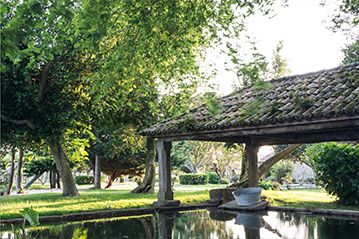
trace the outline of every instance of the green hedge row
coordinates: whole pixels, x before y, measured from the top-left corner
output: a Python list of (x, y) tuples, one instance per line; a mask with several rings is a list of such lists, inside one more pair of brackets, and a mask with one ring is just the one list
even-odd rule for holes
[(76, 184), (80, 185), (84, 185), (93, 184), (94, 182), (94, 177), (92, 176), (88, 176), (84, 175), (82, 176), (76, 176), (75, 179)]
[(209, 176), (206, 174), (183, 174), (185, 175), (180, 175), (179, 178), (180, 184), (187, 185), (201, 185), (208, 184), (209, 182)]
[(179, 180), (180, 184), (187, 185), (202, 185), (210, 183), (211, 184), (228, 184), (229, 182), (228, 180), (222, 179), (215, 173), (211, 172), (207, 174), (187, 174), (181, 175), (179, 176)]

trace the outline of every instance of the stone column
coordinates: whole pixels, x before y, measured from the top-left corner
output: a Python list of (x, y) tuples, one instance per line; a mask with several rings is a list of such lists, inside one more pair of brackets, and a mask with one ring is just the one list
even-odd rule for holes
[(258, 187), (258, 155), (259, 146), (256, 144), (251, 142), (246, 144), (245, 148), (248, 161), (248, 180), (249, 178), (248, 185), (250, 187)]
[(174, 224), (175, 214), (174, 212), (160, 212), (157, 214), (158, 228), (158, 234), (160, 239), (171, 239), (172, 237), (173, 228)]
[(171, 146), (172, 146), (171, 142), (167, 142), (162, 139), (158, 139), (156, 144), (158, 161), (159, 165), (159, 185), (158, 200), (159, 201), (155, 202), (155, 206), (175, 206), (179, 205), (179, 201), (173, 200), (173, 192), (171, 186), (171, 169), (170, 156)]

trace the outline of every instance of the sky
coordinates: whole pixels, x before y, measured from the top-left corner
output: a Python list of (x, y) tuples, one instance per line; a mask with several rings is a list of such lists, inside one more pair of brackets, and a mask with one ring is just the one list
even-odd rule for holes
[[(351, 41), (341, 32), (333, 32), (328, 28), (330, 25), (330, 17), (333, 12), (333, 3), (327, 7), (320, 6), (321, 0), (289, 0), (287, 7), (276, 6), (274, 9), (275, 16), (271, 18), (257, 14), (248, 19), (247, 30), (246, 34), (255, 40), (260, 53), (266, 56), (269, 60), (272, 58), (274, 50), (279, 41), (283, 41), (282, 57), (287, 60), (288, 67), (292, 75), (297, 74), (301, 74), (335, 67), (339, 65), (342, 59), (342, 53), (341, 49)], [(205, 64), (213, 64), (217, 74), (210, 82), (217, 85), (217, 91), (219, 95), (225, 95), (233, 92), (233, 83), (237, 79), (236, 74), (225, 70), (225, 62), (230, 59), (220, 53), (220, 49), (212, 49), (205, 60)]]

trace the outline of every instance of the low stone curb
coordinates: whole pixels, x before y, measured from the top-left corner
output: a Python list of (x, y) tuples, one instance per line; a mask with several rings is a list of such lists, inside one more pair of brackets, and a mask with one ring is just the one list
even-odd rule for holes
[(272, 211), (295, 212), (308, 214), (319, 215), (327, 216), (340, 217), (346, 217), (359, 218), (359, 211), (347, 210), (331, 209), (327, 209), (297, 208), (284, 207), (276, 206), (269, 206), (268, 205), (267, 210)]
[[(135, 216), (152, 214), (156, 212), (171, 211), (182, 211), (215, 207), (219, 205), (210, 201), (205, 203), (193, 204), (187, 204), (176, 206), (164, 207), (158, 208), (154, 207), (142, 208), (134, 208), (114, 210), (108, 210), (89, 212), (84, 212), (69, 214), (46, 216), (41, 216), (39, 219), (40, 223), (57, 223), (62, 222), (77, 221), (99, 219), (118, 217), (131, 216)], [(271, 211), (296, 212), (306, 214), (320, 215), (332, 217), (355, 218), (359, 218), (359, 211), (348, 210), (328, 209), (295, 208), (275, 206), (267, 206), (266, 210)], [(0, 221), (0, 224), (12, 224), (16, 225), (24, 223), (24, 218), (16, 218), (14, 219), (4, 219)]]
[[(130, 216), (137, 216), (141, 215), (152, 214), (156, 212), (177, 210), (175, 211), (183, 211), (187, 210), (200, 209), (217, 206), (216, 204), (212, 203), (201, 203), (199, 204), (187, 204), (176, 206), (156, 208), (157, 207), (139, 208), (135, 208), (112, 210), (107, 210), (88, 212), (84, 212), (68, 214), (47, 216), (40, 216), (39, 221), (41, 223), (57, 223), (62, 222), (87, 220), (108, 218)], [(0, 224), (12, 224), (16, 225), (24, 223), (24, 218), (16, 218), (14, 219), (1, 219)]]

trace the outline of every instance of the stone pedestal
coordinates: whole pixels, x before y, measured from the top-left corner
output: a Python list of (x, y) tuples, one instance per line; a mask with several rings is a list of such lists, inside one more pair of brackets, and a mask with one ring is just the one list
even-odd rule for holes
[(175, 207), (180, 205), (180, 201), (178, 200), (167, 200), (163, 201), (157, 201), (153, 203), (153, 206), (157, 208), (166, 207)]
[(234, 188), (225, 188), (221, 189), (213, 189), (209, 191), (210, 198), (211, 202), (225, 203), (230, 201), (234, 200), (234, 198), (232, 194), (236, 189)]

